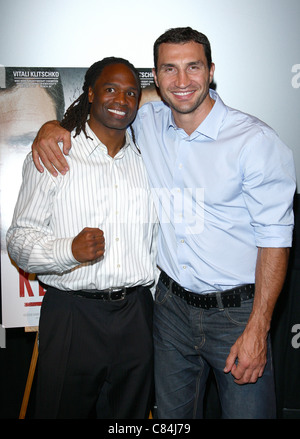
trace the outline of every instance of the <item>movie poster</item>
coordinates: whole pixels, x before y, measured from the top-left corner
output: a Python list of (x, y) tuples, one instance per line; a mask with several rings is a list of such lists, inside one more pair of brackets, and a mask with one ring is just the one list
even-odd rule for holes
[[(0, 180), (1, 234), (1, 292), (2, 324), (3, 328), (22, 327), (34, 327), (38, 326), (41, 303), (45, 292), (34, 274), (29, 274), (22, 271), (10, 259), (6, 249), (6, 233), (10, 225), (22, 180), (22, 168), (25, 157), (31, 150), (31, 145), (40, 126), (47, 121), (55, 119), (61, 120), (65, 111), (74, 100), (81, 94), (86, 68), (44, 68), (0, 67)], [(139, 70), (142, 86), (146, 94), (152, 94), (154, 85), (152, 71), (148, 68), (140, 68)]]

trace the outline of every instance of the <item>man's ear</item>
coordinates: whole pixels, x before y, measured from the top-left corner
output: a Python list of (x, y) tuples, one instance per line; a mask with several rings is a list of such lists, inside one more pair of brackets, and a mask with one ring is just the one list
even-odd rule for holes
[(215, 64), (213, 63), (211, 63), (210, 74), (210, 83), (212, 83), (214, 75), (215, 69)]
[(157, 77), (155, 68), (152, 68), (152, 72), (156, 86), (159, 88)]
[(94, 93), (92, 88), (90, 85), (89, 89), (88, 94), (89, 103), (92, 103), (94, 98)]

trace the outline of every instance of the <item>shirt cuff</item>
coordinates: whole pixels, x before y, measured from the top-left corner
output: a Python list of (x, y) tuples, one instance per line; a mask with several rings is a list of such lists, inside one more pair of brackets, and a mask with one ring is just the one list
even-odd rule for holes
[(255, 236), (256, 246), (259, 247), (284, 248), (292, 246), (293, 236), (293, 231), (294, 225), (277, 226), (273, 225), (271, 226), (259, 227), (255, 227)]
[(53, 252), (55, 260), (57, 264), (57, 265), (61, 267), (63, 271), (74, 268), (75, 266), (79, 265), (79, 263), (74, 257), (72, 251), (72, 246), (73, 238), (61, 238), (63, 239), (59, 239), (55, 240), (54, 245)]

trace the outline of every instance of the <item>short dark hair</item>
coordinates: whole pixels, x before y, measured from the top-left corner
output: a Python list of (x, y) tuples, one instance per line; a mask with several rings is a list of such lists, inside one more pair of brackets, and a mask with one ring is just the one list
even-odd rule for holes
[(203, 34), (195, 30), (190, 27), (180, 27), (176, 28), (172, 28), (168, 30), (163, 34), (155, 41), (153, 50), (154, 52), (154, 64), (155, 70), (157, 70), (157, 66), (159, 46), (163, 43), (180, 44), (187, 43), (192, 41), (203, 45), (205, 54), (207, 60), (208, 68), (210, 69), (212, 63), (211, 48), (210, 43), (207, 37)]

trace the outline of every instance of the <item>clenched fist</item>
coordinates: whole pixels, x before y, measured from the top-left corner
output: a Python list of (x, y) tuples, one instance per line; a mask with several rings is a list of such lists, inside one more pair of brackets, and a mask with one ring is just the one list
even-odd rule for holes
[(105, 247), (105, 241), (103, 231), (98, 228), (89, 228), (87, 227), (82, 230), (74, 239), (72, 243), (72, 252), (75, 259), (80, 263), (89, 262), (93, 261), (103, 256)]

